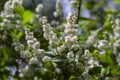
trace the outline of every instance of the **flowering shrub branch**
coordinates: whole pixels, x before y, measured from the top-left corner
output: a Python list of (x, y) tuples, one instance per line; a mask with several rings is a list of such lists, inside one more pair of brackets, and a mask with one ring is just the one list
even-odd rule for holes
[[(24, 61), (18, 60), (19, 66), (19, 72), (21, 79), (24, 77), (24, 79), (29, 78), (36, 80), (42, 79), (43, 80), (49, 79), (54, 80), (74, 80), (72, 79), (79, 80), (107, 80), (116, 79), (116, 80), (120, 78), (120, 56), (119, 52), (120, 38), (119, 32), (120, 28), (120, 19), (118, 18), (115, 19), (112, 15), (107, 17), (107, 18), (106, 22), (110, 25), (106, 25), (93, 31), (88, 30), (89, 34), (90, 35), (87, 35), (86, 39), (82, 39), (86, 33), (80, 33), (79, 35), (79, 30), (84, 31), (84, 30), (78, 22), (79, 22), (80, 9), (82, 4), (82, 0), (80, 0), (78, 10), (74, 12), (69, 14), (66, 19), (66, 22), (53, 21), (49, 22), (46, 16), (41, 16), (41, 12), (44, 6), (42, 4), (38, 4), (34, 12), (28, 11), (30, 10), (25, 10), (22, 6), (23, 1), (21, 0), (8, 0), (5, 5), (3, 10), (0, 15), (0, 33), (1, 33), (0, 37), (0, 41), (9, 43), (10, 47), (14, 48), (14, 50), (16, 54), (20, 54), (20, 57), (26, 61)], [(53, 13), (55, 17), (62, 16), (62, 8), (60, 0), (57, 0), (56, 5), (56, 11)], [(71, 1), (72, 6), (76, 9), (77, 9), (78, 4), (76, 7), (74, 3), (77, 3), (77, 1)], [(1, 44), (1, 48), (0, 49), (4, 49), (5, 46), (6, 48), (7, 43), (3, 44)], [(9, 51), (2, 51), (5, 53), (9, 54)], [(8, 42), (9, 38), (12, 39), (10, 42)], [(38, 75), (34, 74), (36, 73), (40, 74)], [(52, 27), (53, 25), (57, 27)], [(23, 66), (21, 65), (26, 64)]]

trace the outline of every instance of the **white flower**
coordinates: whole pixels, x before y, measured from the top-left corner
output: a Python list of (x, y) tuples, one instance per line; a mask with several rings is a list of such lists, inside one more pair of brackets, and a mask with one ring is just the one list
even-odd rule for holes
[(24, 45), (22, 44), (19, 45), (20, 51), (24, 50)]
[(65, 25), (65, 29), (71, 29), (73, 27), (71, 23), (68, 23)]
[(99, 66), (99, 63), (95, 60), (92, 58), (91, 57), (88, 61), (89, 66), (90, 64), (89, 68), (93, 68), (95, 66)]
[(34, 53), (35, 56), (38, 57), (45, 53), (46, 52), (42, 49), (37, 49)]
[(43, 35), (46, 40), (49, 40), (50, 36), (46, 33), (43, 34), (45, 35)]
[(61, 45), (60, 47), (57, 47), (57, 51), (60, 53), (65, 49), (65, 45)]
[(39, 13), (42, 11), (43, 7), (43, 5), (42, 4), (38, 4), (36, 8), (35, 9), (36, 12)]
[(32, 57), (29, 62), (29, 64), (37, 64), (39, 62), (37, 58), (36, 57)]
[(47, 62), (52, 60), (52, 58), (48, 56), (44, 56), (42, 59), (43, 62)]
[(54, 17), (58, 17), (59, 16), (58, 12), (54, 11), (56, 12), (53, 13)]
[(102, 50), (103, 49), (109, 48), (108, 47), (108, 41), (106, 40), (103, 40), (99, 41), (99, 43), (98, 48)]
[(59, 0), (57, 0), (56, 5), (56, 9), (61, 9), (62, 8), (61, 1)]
[[(33, 45), (34, 43), (34, 41), (32, 40), (28, 40), (27, 43), (29, 45)], [(27, 38), (29, 38), (28, 36)]]
[(77, 36), (73, 36), (71, 40), (74, 44), (78, 39)]
[(26, 40), (30, 40), (33, 39), (33, 36), (26, 35), (26, 37), (25, 35)]
[(0, 25), (2, 27), (7, 25), (3, 22), (1, 22)]
[(115, 21), (116, 25), (120, 25), (120, 19), (118, 17)]
[(33, 46), (33, 48), (36, 49), (34, 50), (39, 49), (40, 45), (40, 43), (39, 42), (35, 42)]
[(3, 19), (3, 21), (6, 25), (7, 24), (10, 22), (8, 19)]
[(42, 17), (42, 23), (45, 24), (47, 23), (47, 18), (46, 17)]
[(47, 24), (43, 24), (43, 28), (45, 29), (49, 29), (50, 25), (49, 24), (45, 25)]
[(106, 51), (103, 51), (99, 53), (102, 55), (106, 54)]
[(51, 40), (49, 42), (50, 45), (54, 45), (58, 43)]
[(68, 23), (72, 23), (72, 13), (69, 13), (66, 19), (67, 19)]
[(90, 53), (90, 51), (86, 49), (85, 49), (84, 53), (85, 55), (89, 55)]
[(22, 6), (23, 2), (23, 0), (13, 0), (12, 3), (13, 6)]
[(60, 55), (60, 54), (57, 49), (53, 49), (54, 56), (55, 55)]
[(74, 57), (74, 55), (73, 51), (71, 51), (67, 53), (67, 58), (70, 59)]
[(98, 38), (94, 35), (90, 35), (87, 40), (86, 43), (90, 45), (92, 45), (96, 43), (97, 39)]
[(77, 34), (77, 29), (67, 29), (64, 31), (66, 35), (71, 34)]
[(13, 9), (12, 2), (11, 0), (10, 0), (6, 2), (4, 8), (7, 12), (12, 13), (14, 8)]
[(52, 40), (53, 42), (57, 42), (58, 40), (57, 36), (56, 35), (52, 35)]
[(71, 43), (71, 36), (65, 36), (65, 42), (67, 43)]
[(30, 53), (27, 49), (26, 51), (20, 51), (20, 54), (22, 58), (27, 59), (31, 57)]
[(72, 49), (77, 50), (81, 47), (77, 44), (73, 44), (71, 47)]

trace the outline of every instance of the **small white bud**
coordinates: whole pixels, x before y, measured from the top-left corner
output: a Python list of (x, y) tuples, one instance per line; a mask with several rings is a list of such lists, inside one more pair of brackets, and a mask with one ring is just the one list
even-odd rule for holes
[(43, 7), (43, 5), (42, 4), (38, 4), (36, 8), (35, 9), (36, 12), (39, 13), (42, 11)]
[(42, 18), (42, 23), (45, 24), (47, 23), (47, 18), (45, 17)]
[(53, 13), (54, 17), (58, 17), (59, 16), (58, 12), (54, 11), (56, 12)]

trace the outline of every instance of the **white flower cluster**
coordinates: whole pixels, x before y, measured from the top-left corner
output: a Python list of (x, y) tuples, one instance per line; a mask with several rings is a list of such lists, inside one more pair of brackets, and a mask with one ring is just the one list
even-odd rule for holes
[(6, 2), (4, 7), (5, 11), (5, 12), (4, 16), (6, 14), (12, 14), (13, 12), (14, 7), (12, 1), (10, 0)]
[(0, 23), (0, 27), (2, 27), (0, 29), (3, 29), (7, 26), (8, 26), (8, 25), (10, 22), (11, 21), (7, 18), (14, 17), (13, 11), (14, 7), (12, 5), (12, 0), (11, 2), (10, 0), (6, 2), (4, 7), (4, 11), (2, 12), (1, 12), (0, 16), (3, 17), (3, 21)]
[(56, 17), (57, 17), (61, 15), (62, 15), (62, 5), (60, 0), (57, 0), (56, 3), (56, 11), (52, 14)]
[(15, 45), (15, 50), (18, 51), (23, 51), (24, 49), (24, 45), (20, 43), (18, 39), (17, 40), (16, 35), (14, 35), (13, 42), (14, 47)]
[(10, 22), (10, 20), (6, 18), (4, 19), (3, 20), (0, 24), (1, 28), (0, 29), (2, 30), (7, 27)]
[(40, 43), (36, 40), (38, 39), (34, 38), (33, 32), (29, 32), (31, 31), (27, 28), (25, 28), (25, 33), (26, 37), (25, 35), (27, 42), (29, 51), (30, 50), (36, 50), (40, 48)]
[(89, 50), (87, 48), (84, 52), (83, 58), (84, 57), (86, 61), (85, 60), (86, 65), (85, 63), (85, 69), (83, 73), (82, 74), (85, 78), (87, 74), (88, 75), (90, 76), (88, 73), (90, 69), (94, 68), (95, 67), (101, 67), (101, 72), (100, 76), (103, 76), (104, 70), (104, 69), (101, 64), (100, 64), (98, 59), (96, 58), (98, 57), (93, 57)]
[(85, 59), (89, 60), (87, 61), (88, 65), (88, 68), (86, 69), (88, 69), (92, 68), (96, 66), (100, 66), (98, 61), (96, 57), (96, 60), (93, 56), (92, 58), (92, 55), (91, 55), (89, 50), (85, 50), (84, 53)]
[(113, 52), (116, 56), (118, 58), (116, 58), (119, 65), (120, 65), (120, 52), (119, 54), (118, 50), (120, 47), (120, 19), (118, 18), (116, 19), (115, 20), (115, 25), (113, 25), (113, 36), (114, 34), (113, 39), (114, 37), (115, 41), (113, 44)]
[[(5, 3), (4, 7), (4, 11), (2, 11), (0, 15), (3, 19), (1, 23), (0, 24), (1, 29), (0, 27), (1, 30), (5, 28), (10, 28), (14, 27), (19, 28), (21, 27), (21, 23), (20, 20), (17, 20), (16, 15), (14, 13), (14, 7), (17, 7), (15, 6), (20, 7), (21, 7), (23, 2), (22, 0), (9, 0)], [(16, 19), (15, 24), (16, 22), (16, 26), (14, 23), (11, 22), (15, 21), (12, 19)]]
[(74, 45), (75, 46), (73, 47), (78, 46), (73, 44), (77, 44), (78, 40), (78, 33), (77, 28), (79, 27), (76, 23), (75, 25), (76, 20), (76, 16), (77, 15), (73, 14), (70, 13), (67, 18), (67, 25), (66, 23), (64, 32), (65, 36), (65, 43), (70, 46)]
[(23, 58), (27, 59), (31, 57), (30, 52), (29, 50), (24, 50), (24, 45), (20, 43), (16, 36), (17, 35), (12, 36), (14, 37), (13, 40), (13, 45), (16, 47), (14, 47), (16, 51), (19, 51), (20, 53), (21, 58)]
[(5, 10), (3, 11), (6, 11), (2, 14), (5, 15), (7, 14), (7, 18), (8, 17), (13, 15), (14, 7), (16, 6), (20, 6), (18, 7), (22, 6), (23, 2), (23, 0), (8, 0), (5, 4), (4, 8)]
[(94, 34), (90, 34), (92, 35), (88, 36), (88, 38), (86, 42), (87, 45), (89, 46), (94, 45), (92, 46), (96, 46), (97, 40), (98, 40), (96, 35)]
[(48, 40), (50, 45), (52, 46), (58, 43), (59, 41), (57, 37), (56, 32), (55, 34), (52, 30), (52, 26), (51, 28), (50, 25), (47, 21), (47, 19), (48, 18), (44, 17), (42, 19), (43, 26), (44, 36), (46, 40)]
[(108, 41), (106, 40), (100, 40), (98, 45), (98, 49), (103, 50), (108, 48)]
[(0, 33), (0, 39), (3, 40), (3, 41), (7, 39), (8, 32), (6, 31), (4, 31), (2, 35)]
[[(33, 57), (30, 60), (29, 64), (35, 64), (35, 63), (38, 63), (39, 62), (38, 59), (40, 59), (41, 56), (43, 62), (46, 62), (50, 60), (50, 57), (43, 57), (45, 52), (44, 49), (40, 49), (40, 43), (35, 39), (33, 35), (33, 32), (30, 32), (30, 30), (28, 29), (27, 28), (25, 29), (26, 39), (27, 40), (28, 48), (29, 50), (32, 51), (33, 54)], [(43, 57), (43, 58), (42, 57)]]

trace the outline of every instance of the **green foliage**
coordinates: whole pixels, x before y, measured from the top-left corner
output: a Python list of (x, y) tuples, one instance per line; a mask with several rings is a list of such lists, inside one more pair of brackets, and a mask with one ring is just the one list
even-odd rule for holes
[(97, 66), (99, 67), (95, 67), (91, 69), (90, 69), (88, 73), (91, 75), (100, 75), (101, 71), (101, 67)]
[(113, 0), (116, 4), (120, 5), (120, 1), (118, 0)]
[(15, 10), (15, 12), (20, 16), (22, 20), (20, 20), (24, 23), (31, 23), (29, 22), (33, 19), (34, 15), (31, 11), (23, 9), (25, 8), (23, 7), (17, 7), (16, 5)]

